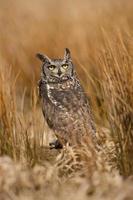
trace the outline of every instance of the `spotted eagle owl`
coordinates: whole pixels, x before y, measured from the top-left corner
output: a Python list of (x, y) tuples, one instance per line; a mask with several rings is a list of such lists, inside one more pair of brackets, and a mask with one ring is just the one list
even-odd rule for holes
[(37, 56), (42, 62), (41, 77), (39, 83), (39, 92), (42, 99), (42, 108), (45, 120), (46, 120), (48, 125), (54, 132), (57, 138), (55, 142), (49, 144), (55, 148), (60, 148), (67, 143), (73, 145), (81, 142), (83, 136), (91, 137), (95, 140), (95, 127), (91, 112), (89, 100), (84, 91), (82, 87), (75, 71), (74, 65), (71, 57), (70, 50), (66, 48), (65, 50), (64, 59), (50, 59), (48, 56), (38, 53)]

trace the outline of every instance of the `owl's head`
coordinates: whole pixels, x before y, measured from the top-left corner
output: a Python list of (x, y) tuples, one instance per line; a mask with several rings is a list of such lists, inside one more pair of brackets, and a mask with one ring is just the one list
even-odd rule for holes
[(53, 83), (57, 83), (66, 81), (72, 79), (74, 73), (73, 70), (73, 65), (70, 53), (70, 50), (66, 48), (65, 51), (64, 58), (62, 59), (50, 59), (48, 56), (38, 53), (37, 56), (43, 63), (42, 68), (42, 75), (45, 80), (49, 83), (51, 82)]

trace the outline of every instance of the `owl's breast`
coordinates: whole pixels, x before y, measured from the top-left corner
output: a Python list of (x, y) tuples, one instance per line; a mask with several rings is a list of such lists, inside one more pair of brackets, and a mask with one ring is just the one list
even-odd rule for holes
[(77, 90), (75, 89), (63, 90), (59, 90), (50, 88), (47, 92), (46, 90), (45, 96), (43, 98), (43, 112), (46, 120), (50, 128), (59, 133), (68, 135), (72, 133), (77, 134), (81, 133), (82, 134), (89, 132), (87, 131), (93, 129), (93, 124), (90, 113), (90, 109), (88, 99), (84, 92), (83, 92), (82, 88)]
[(60, 91), (56, 90), (51, 90), (48, 94), (50, 102), (58, 108), (58, 112), (59, 110), (62, 111), (66, 111), (64, 110), (68, 111), (78, 109), (81, 102), (82, 101), (80, 101), (82, 97), (75, 91), (71, 89), (71, 90)]

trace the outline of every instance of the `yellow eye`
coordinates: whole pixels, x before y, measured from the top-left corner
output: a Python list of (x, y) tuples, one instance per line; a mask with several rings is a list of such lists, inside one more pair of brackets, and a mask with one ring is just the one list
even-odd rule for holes
[(68, 65), (67, 66), (66, 64), (61, 66), (65, 69), (69, 68), (68, 67)]
[(48, 69), (51, 71), (53, 71), (56, 67), (54, 65), (50, 65), (49, 67), (48, 65)]

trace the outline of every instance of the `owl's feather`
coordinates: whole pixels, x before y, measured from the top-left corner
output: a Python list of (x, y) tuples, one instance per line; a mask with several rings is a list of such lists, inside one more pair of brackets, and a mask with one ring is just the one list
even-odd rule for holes
[(49, 127), (53, 129), (57, 137), (64, 143), (68, 142), (71, 144), (73, 139), (74, 143), (76, 141), (80, 141), (83, 135), (90, 135), (94, 137), (95, 137), (95, 128), (90, 108), (89, 100), (81, 86), (77, 82), (77, 80), (72, 81), (69, 81), (69, 85), (67, 82), (64, 84), (58, 84), (53, 86), (52, 84), (47, 84), (43, 82), (40, 86), (40, 94), (42, 97), (42, 103), (43, 113), (46, 120), (49, 126)]

